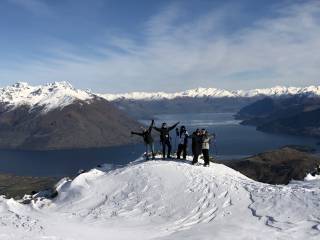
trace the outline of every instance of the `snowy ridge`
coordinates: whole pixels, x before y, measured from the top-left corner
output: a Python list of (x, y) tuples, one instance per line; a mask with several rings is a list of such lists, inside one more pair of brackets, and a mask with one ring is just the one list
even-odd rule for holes
[(79, 90), (74, 88), (67, 82), (56, 82), (44, 85), (36, 86), (31, 86), (24, 82), (20, 82), (8, 87), (0, 88), (0, 102), (6, 105), (9, 109), (13, 109), (19, 106), (26, 105), (31, 107), (31, 110), (38, 107), (42, 107), (42, 112), (47, 112), (53, 109), (59, 108), (63, 108), (72, 103), (76, 100), (89, 101), (94, 98), (93, 94), (87, 91)]
[(279, 86), (272, 88), (245, 90), (230, 91), (216, 88), (199, 88), (176, 93), (154, 92), (136, 92), (120, 94), (94, 94), (89, 91), (75, 89), (70, 83), (62, 81), (36, 86), (31, 86), (24, 82), (20, 82), (8, 87), (0, 88), (0, 103), (5, 104), (8, 109), (13, 109), (19, 106), (25, 105), (30, 106), (31, 110), (35, 108), (41, 107), (43, 113), (58, 108), (63, 108), (74, 102), (76, 100), (80, 100), (90, 102), (96, 95), (110, 101), (125, 99), (132, 100), (150, 100), (172, 99), (184, 97), (198, 98), (205, 97), (217, 98), (228, 97), (244, 97), (267, 96), (277, 96), (303, 94), (311, 96), (320, 96), (320, 86), (312, 86), (300, 88), (294, 87), (283, 87)]
[(176, 93), (154, 92), (136, 92), (120, 94), (100, 94), (100, 96), (110, 101), (125, 99), (132, 100), (150, 100), (173, 99), (183, 97), (199, 98), (204, 97), (220, 98), (225, 97), (244, 97), (267, 96), (278, 96), (287, 95), (306, 94), (312, 96), (320, 96), (320, 86), (312, 86), (299, 88), (297, 87), (293, 87), (275, 86), (277, 87), (270, 88), (247, 90), (240, 90), (232, 91), (214, 88), (198, 88)]
[(70, 240), (99, 239), (135, 239), (139, 240), (150, 239), (162, 240), (167, 239), (183, 240), (194, 239), (268, 239), (319, 239), (320, 233), (320, 211), (319, 206), (320, 188), (320, 180), (312, 180), (304, 182), (294, 182), (286, 186), (277, 186), (259, 183), (249, 179), (241, 174), (221, 164), (213, 164), (207, 168), (200, 166), (191, 166), (190, 158), (186, 161), (166, 161), (158, 160), (145, 162), (140, 160), (131, 164), (126, 167), (111, 171), (104, 167), (91, 170), (76, 177), (73, 181), (66, 179), (60, 181), (58, 188), (59, 195), (55, 200), (36, 199), (29, 205), (23, 205), (11, 199), (9, 200), (0, 197), (0, 239), (66, 239)]

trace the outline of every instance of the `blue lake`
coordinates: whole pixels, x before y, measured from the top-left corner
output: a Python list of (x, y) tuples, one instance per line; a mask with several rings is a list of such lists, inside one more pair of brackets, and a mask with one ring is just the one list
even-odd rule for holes
[[(190, 134), (197, 128), (206, 128), (211, 133), (216, 133), (216, 148), (211, 149), (211, 153), (215, 155), (217, 159), (235, 159), (278, 148), (287, 145), (306, 145), (314, 148), (320, 151), (320, 147), (317, 143), (319, 139), (308, 137), (295, 136), (284, 134), (274, 134), (258, 131), (252, 126), (247, 126), (239, 125), (240, 121), (234, 119), (233, 117), (234, 113), (204, 113), (200, 114), (180, 114), (158, 115), (156, 124), (161, 126), (161, 122), (166, 122), (170, 125), (180, 120), (180, 125), (185, 125)], [(174, 134), (172, 134), (173, 138), (174, 143)]]
[(87, 170), (101, 164), (110, 164), (110, 167), (114, 168), (125, 165), (139, 157), (144, 150), (144, 147), (140, 144), (136, 145), (93, 149), (70, 150), (48, 151), (24, 151), (0, 150), (0, 173), (11, 173), (16, 175), (39, 176), (54, 176), (58, 177), (67, 176), (72, 176), (82, 169)]
[[(320, 151), (320, 146), (316, 144), (317, 140), (313, 138), (292, 136), (279, 134), (270, 134), (256, 131), (254, 127), (239, 125), (239, 122), (233, 119), (233, 113), (211, 113), (209, 114), (174, 114), (160, 115), (156, 116), (156, 125), (160, 126), (162, 122), (166, 122), (170, 125), (178, 121), (185, 125), (190, 133), (197, 128), (206, 128), (212, 133), (216, 133), (217, 139), (215, 146), (211, 149), (211, 153), (219, 160), (230, 159), (237, 159), (264, 151), (278, 148), (282, 146), (291, 144), (302, 145), (308, 145)], [(41, 176), (55, 176), (59, 177), (66, 176), (71, 176), (77, 173), (81, 169), (89, 169), (98, 165), (107, 163), (113, 168), (125, 165), (138, 158), (143, 153), (144, 149), (143, 143), (135, 145), (97, 149), (50, 151), (37, 152), (33, 151), (16, 151), (0, 150), (0, 173), (10, 173), (18, 175)], [(155, 135), (156, 144), (156, 148), (160, 149), (159, 137)], [(172, 135), (172, 145), (176, 145), (175, 133), (173, 130)], [(141, 120), (140, 122), (147, 125), (151, 121)]]

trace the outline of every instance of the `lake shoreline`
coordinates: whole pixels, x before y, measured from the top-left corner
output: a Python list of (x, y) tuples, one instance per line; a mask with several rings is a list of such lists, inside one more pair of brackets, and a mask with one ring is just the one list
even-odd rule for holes
[[(271, 134), (258, 131), (253, 127), (240, 125), (234, 118), (234, 112), (228, 113), (171, 114), (167, 115), (157, 115), (156, 126), (160, 126), (162, 122), (166, 122), (170, 125), (179, 121), (180, 125), (185, 125), (190, 134), (197, 128), (205, 128), (211, 133), (215, 133), (217, 138), (211, 147), (210, 152), (217, 160), (221, 162), (232, 159), (237, 160), (244, 158), (263, 152), (280, 148), (287, 145), (306, 145), (316, 149), (320, 153), (320, 145), (317, 145), (318, 140), (311, 138), (307, 138), (291, 136), (280, 134)], [(137, 144), (106, 148), (84, 149), (53, 151), (26, 151), (0, 150), (0, 172), (9, 173), (20, 176), (57, 177), (70, 176), (76, 173), (81, 169), (90, 169), (100, 164), (110, 164), (110, 167), (121, 167), (140, 157), (145, 152), (145, 147), (141, 138), (135, 138), (140, 142)], [(177, 150), (178, 140), (174, 131), (171, 132), (173, 152)], [(158, 133), (154, 132), (155, 149), (158, 151), (161, 147)], [(188, 153), (191, 154), (191, 139), (189, 142)], [(145, 125), (150, 125), (150, 120), (144, 121)], [(138, 132), (141, 129), (131, 129)]]

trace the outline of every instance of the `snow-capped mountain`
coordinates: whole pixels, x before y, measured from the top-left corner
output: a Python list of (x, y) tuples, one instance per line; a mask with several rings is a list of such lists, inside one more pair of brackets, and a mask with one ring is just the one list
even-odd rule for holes
[(286, 87), (278, 86), (271, 88), (247, 90), (240, 90), (232, 91), (214, 88), (198, 88), (180, 92), (173, 93), (159, 92), (135, 92), (120, 94), (95, 94), (90, 91), (86, 91), (74, 88), (70, 83), (64, 81), (35, 86), (31, 86), (24, 82), (17, 83), (11, 86), (0, 88), (0, 103), (4, 104), (11, 109), (21, 106), (26, 105), (31, 107), (31, 109), (41, 107), (43, 112), (47, 112), (56, 108), (63, 108), (78, 100), (84, 101), (89, 103), (91, 101), (96, 97), (102, 97), (109, 101), (130, 100), (173, 100), (179, 98), (233, 98), (251, 98), (261, 96), (276, 96), (291, 95), (304, 94), (312, 96), (320, 96), (320, 86), (312, 86), (299, 88), (297, 87)]
[(25, 83), (18, 83), (14, 85), (0, 89), (0, 148), (11, 149), (43, 150), (103, 147), (132, 143), (134, 141), (130, 136), (130, 129), (139, 128), (140, 124), (129, 117), (108, 101), (89, 92), (76, 89), (66, 82), (56, 82), (40, 86), (31, 86)]
[(28, 106), (32, 109), (39, 107), (41, 107), (43, 112), (47, 112), (54, 109), (59, 108), (63, 108), (71, 104), (77, 100), (89, 102), (96, 96), (88, 91), (79, 90), (74, 88), (70, 83), (66, 82), (56, 82), (38, 86), (31, 86), (24, 82), (20, 82), (11, 86), (0, 88), (0, 102), (5, 104), (11, 109), (24, 105)]
[(207, 168), (192, 165), (186, 161), (164, 161), (158, 160), (145, 162), (140, 159), (126, 167), (110, 171), (107, 166), (94, 169), (80, 175), (73, 180), (64, 179), (59, 182), (57, 188), (58, 196), (52, 200), (37, 198), (27, 205), (22, 204), (12, 199), (6, 199), (0, 196), (0, 238), (10, 240), (58, 239), (62, 240), (71, 239), (83, 240), (100, 239), (165, 240), (218, 239), (222, 240), (229, 239), (291, 239), (295, 240), (306, 239), (319, 239), (320, 233), (320, 210), (319, 206), (320, 190), (320, 178), (308, 176), (307, 181), (295, 181), (288, 185), (270, 185), (254, 181), (235, 171), (221, 164), (213, 164)]
[(198, 88), (180, 92), (173, 93), (159, 92), (135, 92), (120, 94), (99, 94), (103, 97), (110, 101), (125, 99), (130, 100), (152, 100), (171, 99), (187, 97), (194, 98), (200, 98), (204, 97), (217, 98), (231, 97), (234, 98), (245, 97), (270, 96), (295, 95), (298, 94), (307, 94), (313, 96), (320, 96), (320, 86), (312, 86), (299, 88), (297, 87), (291, 87), (275, 86), (277, 87), (270, 88), (247, 90), (240, 90), (232, 91), (214, 88)]

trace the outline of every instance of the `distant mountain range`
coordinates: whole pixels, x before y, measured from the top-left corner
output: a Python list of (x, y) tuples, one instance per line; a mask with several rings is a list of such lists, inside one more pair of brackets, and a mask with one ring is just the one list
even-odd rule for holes
[(237, 118), (243, 120), (242, 124), (254, 125), (260, 130), (268, 132), (283, 133), (320, 137), (320, 86), (298, 87), (285, 87), (277, 86), (277, 87), (261, 89), (231, 91), (213, 88), (200, 88), (174, 93), (154, 92), (156, 93), (137, 92), (122, 94), (102, 94), (101, 96), (107, 99), (132, 116), (137, 119), (154, 117), (158, 114), (164, 114), (212, 112), (238, 112)]
[(112, 102), (131, 116), (137, 119), (145, 119), (153, 117), (158, 114), (189, 113), (197, 113), (201, 112), (205, 113), (216, 112), (237, 112), (242, 108), (250, 104), (267, 96), (273, 98), (278, 98), (292, 96), (298, 96), (315, 97), (320, 96), (320, 86), (312, 86), (300, 88), (294, 87), (282, 87), (278, 86), (276, 87), (263, 89), (243, 90), (231, 91), (213, 88), (199, 88), (175, 93), (153, 92), (155, 93), (137, 92), (122, 94), (100, 94), (100, 96)]
[(212, 88), (198, 88), (180, 92), (173, 93), (157, 92), (135, 92), (119, 94), (101, 94), (99, 95), (110, 101), (123, 100), (159, 100), (168, 99), (170, 100), (178, 98), (208, 98), (206, 97), (215, 98), (249, 98), (261, 96), (273, 96), (294, 95), (301, 94), (311, 96), (320, 96), (320, 86), (298, 87), (292, 87), (276, 86), (276, 87), (260, 89), (244, 90), (239, 90), (231, 91), (222, 89)]
[(0, 149), (50, 150), (61, 149), (90, 148), (113, 146), (131, 143), (134, 141), (130, 136), (130, 131), (141, 126), (136, 121), (128, 117), (127, 115), (105, 99), (87, 91), (78, 90), (74, 88), (67, 82), (55, 82), (55, 83), (39, 86), (30, 86), (25, 83), (18, 83), (14, 85), (0, 89)]

